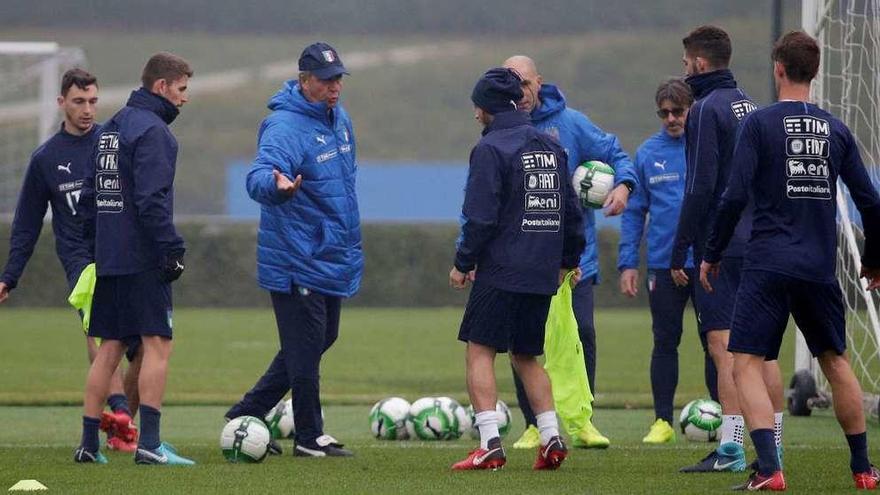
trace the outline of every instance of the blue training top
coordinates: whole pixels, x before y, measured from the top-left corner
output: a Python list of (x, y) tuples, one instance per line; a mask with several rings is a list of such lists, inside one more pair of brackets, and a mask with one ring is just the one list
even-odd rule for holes
[[(684, 137), (673, 138), (665, 130), (661, 130), (647, 139), (636, 152), (635, 163), (639, 184), (631, 196), (621, 219), (621, 229), (619, 247), (618, 270), (639, 267), (640, 247), (646, 220), (649, 215), (647, 234), (647, 266), (651, 269), (668, 269), (685, 186), (685, 164)], [(685, 267), (693, 267), (693, 260), (689, 253)]]
[(92, 260), (87, 245), (83, 242), (77, 217), (79, 200), (84, 176), (91, 171), (92, 150), (100, 132), (100, 125), (96, 124), (85, 135), (77, 136), (66, 132), (62, 123), (61, 129), (34, 152), (27, 170), (19, 197), (11, 230), (9, 258), (0, 279), (12, 289), (16, 286), (39, 238), (48, 204), (52, 211), (52, 226), (55, 237), (57, 255), (64, 269), (69, 285), (74, 285), (83, 267)]
[[(730, 70), (724, 69), (688, 77), (687, 82), (692, 88), (696, 101), (689, 111), (686, 126), (686, 151), (687, 169), (685, 193), (672, 254), (670, 267), (676, 269), (684, 267), (689, 248), (693, 247), (694, 259), (701, 259), (707, 236), (717, 210), (717, 204), (726, 185), (733, 166), (731, 161), (737, 127), (742, 118), (757, 107), (743, 91), (739, 89)], [(750, 226), (751, 216), (747, 210), (736, 233), (724, 256), (741, 257)]]
[(97, 275), (104, 276), (132, 274), (160, 268), (167, 258), (182, 255), (184, 251), (183, 239), (178, 235), (173, 224), (173, 185), (178, 147), (177, 143), (168, 126), (179, 113), (177, 107), (163, 97), (141, 88), (132, 92), (126, 106), (105, 123), (96, 144), (94, 166), (91, 173), (86, 175), (83, 186), (83, 208), (84, 234), (89, 241), (93, 240)]
[(554, 138), (537, 130), (525, 112), (512, 111), (496, 114), (493, 121), (483, 130), (483, 138), (472, 150), (462, 215), (463, 222), (454, 267), (466, 273), (476, 268), (477, 279), (499, 289), (514, 292), (551, 295), (557, 293), (559, 269), (577, 267), (584, 245), (583, 222), (580, 204), (567, 177), (565, 152)]
[(834, 116), (812, 104), (786, 100), (755, 112), (744, 121), (737, 142), (734, 156), (735, 170), (720, 203), (718, 215), (708, 242), (705, 259), (710, 262), (717, 262), (730, 239), (741, 212), (751, 196), (754, 203), (754, 216), (743, 269), (777, 272), (799, 279), (820, 282), (834, 282), (837, 244), (836, 207), (837, 179), (842, 179), (862, 217), (866, 236), (864, 265), (874, 268), (880, 267), (880, 255), (876, 237), (880, 232), (880, 199), (861, 160), (855, 140), (847, 127)]

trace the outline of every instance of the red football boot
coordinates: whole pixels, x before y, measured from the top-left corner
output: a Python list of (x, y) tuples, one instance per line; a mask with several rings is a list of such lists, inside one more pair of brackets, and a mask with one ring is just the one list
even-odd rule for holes
[(478, 448), (470, 452), (467, 458), (452, 465), (452, 470), (483, 470), (487, 469), (496, 470), (502, 468), (506, 462), (506, 457), (501, 444), (500, 438), (496, 437), (488, 441), (487, 449)]
[(757, 471), (753, 472), (745, 483), (741, 485), (734, 486), (732, 490), (741, 491), (786, 491), (786, 483), (782, 472), (780, 469), (769, 476), (763, 476)]
[(108, 449), (112, 450), (116, 450), (121, 452), (134, 453), (137, 449), (137, 442), (128, 442), (121, 437), (117, 436), (109, 436), (107, 440), (107, 444)]
[(553, 436), (547, 444), (547, 445), (539, 447), (537, 459), (532, 467), (536, 470), (553, 470), (558, 469), (567, 456), (567, 449), (561, 436)]
[(861, 473), (853, 473), (853, 478), (857, 489), (876, 490), (880, 481), (880, 471), (876, 467), (872, 465), (869, 471)]

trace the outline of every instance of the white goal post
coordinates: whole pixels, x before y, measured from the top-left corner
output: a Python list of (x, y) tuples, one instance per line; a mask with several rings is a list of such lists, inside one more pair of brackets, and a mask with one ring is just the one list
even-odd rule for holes
[[(802, 0), (802, 28), (817, 39), (821, 48), (821, 61), (818, 75), (812, 86), (812, 99), (818, 105), (841, 119), (851, 130), (859, 146), (864, 163), (875, 186), (880, 185), (880, 66), (880, 0)], [(865, 393), (866, 411), (877, 417), (880, 394), (880, 319), (878, 315), (878, 295), (866, 291), (866, 281), (859, 278), (861, 251), (863, 236), (857, 212), (844, 185), (839, 181), (837, 190), (838, 228), (837, 276), (846, 302), (847, 344), (853, 368)], [(792, 412), (807, 414), (813, 406), (827, 406), (832, 399), (829, 388), (815, 359), (811, 357), (803, 339), (798, 332), (795, 359), (795, 375), (789, 397), (789, 407)]]

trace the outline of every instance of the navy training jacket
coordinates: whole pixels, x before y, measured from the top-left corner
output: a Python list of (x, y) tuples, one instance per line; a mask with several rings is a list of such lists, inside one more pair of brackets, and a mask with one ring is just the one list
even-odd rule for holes
[(483, 132), (483, 137), (472, 150), (462, 215), (463, 222), (454, 267), (466, 273), (476, 268), (476, 279), (497, 288), (512, 292), (553, 295), (557, 292), (559, 269), (576, 268), (585, 245), (581, 207), (568, 178), (566, 153), (554, 138), (536, 129), (525, 112), (512, 111), (497, 114)]
[[(735, 138), (739, 123), (747, 114), (758, 108), (744, 91), (739, 88), (730, 70), (725, 69), (688, 77), (687, 82), (692, 88), (696, 101), (690, 109), (686, 124), (686, 156), (687, 170), (684, 197), (670, 263), (672, 269), (679, 269), (685, 266), (689, 248), (693, 248), (694, 259), (701, 259), (706, 240), (720, 200), (734, 166), (732, 160)], [(742, 257), (751, 224), (751, 210), (749, 206), (743, 214), (733, 239), (723, 255), (730, 257)]]
[(180, 112), (170, 101), (141, 87), (132, 93), (126, 105), (105, 123), (94, 150), (94, 173), (87, 174), (84, 181), (81, 200), (86, 240), (93, 242), (97, 274), (103, 276), (132, 274), (160, 268), (167, 257), (184, 254), (184, 244), (173, 224), (173, 185), (178, 147), (177, 143), (168, 126)]
[(9, 258), (0, 279), (11, 288), (15, 288), (33, 252), (40, 235), (47, 207), (51, 206), (52, 214), (51, 224), (55, 237), (56, 253), (64, 269), (69, 286), (73, 286), (84, 266), (91, 262), (92, 257), (80, 233), (81, 226), (77, 217), (79, 200), (84, 176), (92, 170), (92, 150), (102, 127), (96, 123), (88, 133), (78, 136), (66, 132), (63, 127), (33, 153), (21, 189), (11, 230)]

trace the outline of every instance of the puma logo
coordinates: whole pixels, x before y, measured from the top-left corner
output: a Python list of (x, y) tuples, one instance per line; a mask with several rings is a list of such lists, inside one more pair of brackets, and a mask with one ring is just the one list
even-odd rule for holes
[(654, 164), (655, 167), (664, 171), (665, 173), (666, 161), (665, 159), (664, 161), (660, 162), (655, 161)]
[(326, 145), (326, 137), (323, 135), (319, 135), (314, 139), (320, 143)]
[(68, 172), (66, 173), (71, 174), (72, 173), (70, 169), (71, 166), (71, 162), (69, 162), (65, 165), (58, 165), (57, 168), (58, 170), (62, 170)]

